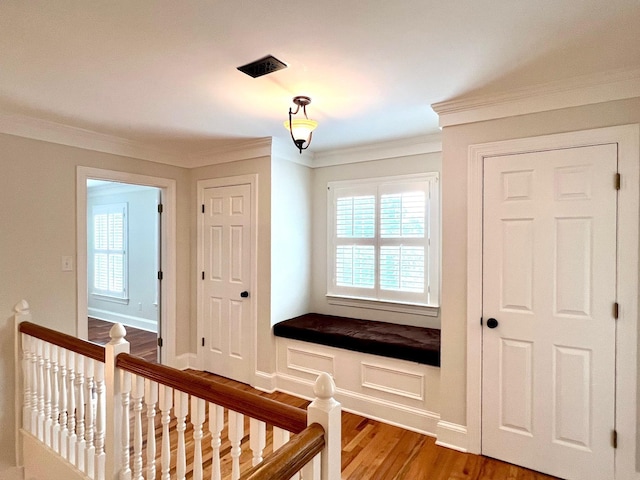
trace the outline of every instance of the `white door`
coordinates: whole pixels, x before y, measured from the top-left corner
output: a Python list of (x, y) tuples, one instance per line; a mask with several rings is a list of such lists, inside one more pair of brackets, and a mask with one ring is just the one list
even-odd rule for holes
[(204, 370), (250, 384), (254, 354), (254, 326), (252, 320), (251, 295), (249, 291), (251, 283), (251, 231), (251, 188), (249, 184), (208, 188), (204, 189), (202, 237), (203, 258), (202, 273), (202, 294), (200, 299), (201, 333), (199, 352)]
[(613, 308), (616, 297), (616, 194), (614, 180), (617, 169), (617, 149), (614, 144), (487, 158), (484, 166), (483, 282), (483, 355), (482, 454), (567, 479), (596, 480), (614, 479), (614, 452), (613, 446), (615, 379), (615, 324)]

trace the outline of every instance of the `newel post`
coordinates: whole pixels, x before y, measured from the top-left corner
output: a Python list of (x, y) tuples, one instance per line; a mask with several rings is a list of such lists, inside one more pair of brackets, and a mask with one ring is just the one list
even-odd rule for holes
[(116, 357), (121, 353), (129, 353), (130, 349), (129, 344), (125, 339), (126, 331), (122, 324), (115, 323), (110, 331), (111, 341), (105, 345), (105, 376), (106, 398), (106, 411), (105, 448), (105, 463), (104, 468), (106, 480), (117, 480), (122, 466), (122, 436), (121, 431), (122, 421), (121, 381), (123, 372), (116, 368)]
[(321, 454), (321, 480), (340, 480), (341, 476), (341, 404), (334, 399), (335, 391), (335, 385), (333, 380), (328, 374), (323, 372), (319, 376), (314, 387), (314, 393), (316, 398), (308, 407), (307, 412), (308, 424), (317, 423), (321, 425), (325, 431), (325, 447)]
[(14, 326), (15, 330), (14, 339), (14, 369), (15, 381), (14, 386), (15, 390), (14, 394), (15, 418), (15, 432), (16, 466), (23, 466), (23, 452), (21, 435), (20, 431), (21, 427), (30, 432), (31, 410), (31, 406), (30, 408), (32, 383), (29, 375), (30, 369), (29, 358), (30, 360), (30, 352), (26, 343), (28, 340), (25, 335), (20, 333), (19, 328), (22, 322), (31, 321), (32, 319), (28, 302), (23, 299), (14, 306)]

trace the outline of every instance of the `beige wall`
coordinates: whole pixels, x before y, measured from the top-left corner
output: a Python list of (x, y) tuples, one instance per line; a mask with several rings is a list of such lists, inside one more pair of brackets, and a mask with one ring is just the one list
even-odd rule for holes
[[(26, 299), (31, 306), (34, 322), (74, 335), (77, 323), (76, 273), (61, 271), (61, 256), (68, 255), (76, 257), (76, 166), (86, 166), (173, 179), (177, 182), (178, 221), (178, 243), (184, 247), (178, 249), (178, 292), (177, 311), (178, 327), (188, 332), (188, 322), (180, 322), (190, 316), (188, 289), (180, 285), (188, 285), (189, 265), (187, 206), (190, 186), (187, 170), (155, 163), (6, 135), (0, 135), (0, 410), (0, 463), (14, 463), (14, 438), (12, 434), (14, 426), (13, 306), (22, 299)], [(177, 353), (185, 352), (189, 345), (177, 339)]]
[(640, 98), (627, 100), (604, 103), (450, 127), (443, 128), (442, 209), (442, 229), (443, 233), (442, 260), (442, 352), (441, 381), (446, 387), (441, 390), (441, 420), (466, 425), (466, 310), (467, 196), (467, 166), (469, 145), (496, 141), (627, 124), (640, 123)]
[(313, 210), (312, 237), (312, 288), (311, 307), (313, 312), (341, 316), (435, 328), (439, 327), (439, 318), (361, 308), (333, 305), (328, 304), (326, 299), (327, 283), (327, 183), (333, 181), (346, 180), (431, 172), (441, 172), (441, 153), (434, 153), (326, 167), (314, 169), (312, 184), (312, 206)]
[[(271, 161), (269, 156), (198, 168), (191, 170), (191, 196), (190, 207), (193, 214), (189, 215), (191, 222), (190, 234), (191, 250), (191, 264), (197, 272), (197, 219), (198, 211), (197, 200), (198, 196), (197, 181), (204, 180), (252, 174), (257, 174), (258, 206), (257, 216), (258, 220), (258, 249), (257, 253), (258, 273), (257, 285), (258, 289), (258, 319), (257, 338), (261, 340), (270, 337), (271, 324), (270, 320), (271, 284)], [(274, 342), (265, 343), (259, 340), (256, 361), (258, 370), (266, 372), (274, 372), (275, 364)], [(196, 352), (197, 312), (196, 304), (197, 292), (197, 275), (191, 275), (191, 299), (193, 307), (191, 312), (190, 331), (190, 352)]]

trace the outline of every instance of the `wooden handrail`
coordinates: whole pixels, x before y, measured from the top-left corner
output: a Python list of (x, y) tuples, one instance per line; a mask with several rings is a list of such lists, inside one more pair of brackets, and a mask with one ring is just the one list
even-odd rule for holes
[(153, 364), (133, 355), (122, 353), (116, 357), (116, 367), (205, 400), (283, 429), (297, 434), (305, 429), (307, 421), (307, 415), (304, 409), (289, 406), (254, 393), (244, 391), (186, 372), (163, 365)]
[(241, 480), (261, 480), (288, 479), (298, 472), (318, 454), (321, 452), (325, 445), (324, 429), (318, 423), (313, 423), (300, 433), (294, 436), (283, 446), (265, 457), (261, 463), (253, 467), (242, 475)]
[(105, 350), (103, 346), (90, 342), (29, 322), (23, 322), (18, 325), (20, 332), (45, 341), (103, 363), (105, 362)]

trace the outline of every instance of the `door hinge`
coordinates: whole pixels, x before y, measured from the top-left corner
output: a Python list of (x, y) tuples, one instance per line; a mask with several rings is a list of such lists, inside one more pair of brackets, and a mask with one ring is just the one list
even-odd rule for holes
[(621, 188), (621, 175), (620, 173), (616, 173), (614, 179), (614, 185), (616, 190), (620, 190)]
[(613, 315), (614, 319), (618, 319), (619, 317), (619, 304), (616, 302), (614, 302), (613, 307)]
[(163, 339), (160, 337), (158, 337), (157, 342), (157, 346), (159, 347), (163, 347)]
[(205, 273), (206, 272), (202, 271), (202, 275), (201, 276), (202, 280), (205, 280)]
[(163, 212), (163, 204), (158, 204), (157, 209), (159, 214), (162, 214)]
[(618, 446), (618, 437), (617, 430), (613, 429), (615, 430), (612, 430), (612, 446), (615, 450)]
[(158, 271), (158, 272), (157, 276), (158, 280), (163, 280), (163, 273), (162, 271)]
[(206, 338), (202, 337), (201, 342), (201, 346), (204, 347), (205, 345), (205, 339)]
[(201, 206), (201, 213), (205, 213), (205, 206), (203, 203)]
[(483, 323), (483, 319), (484, 318), (480, 317), (480, 324), (482, 327)]

